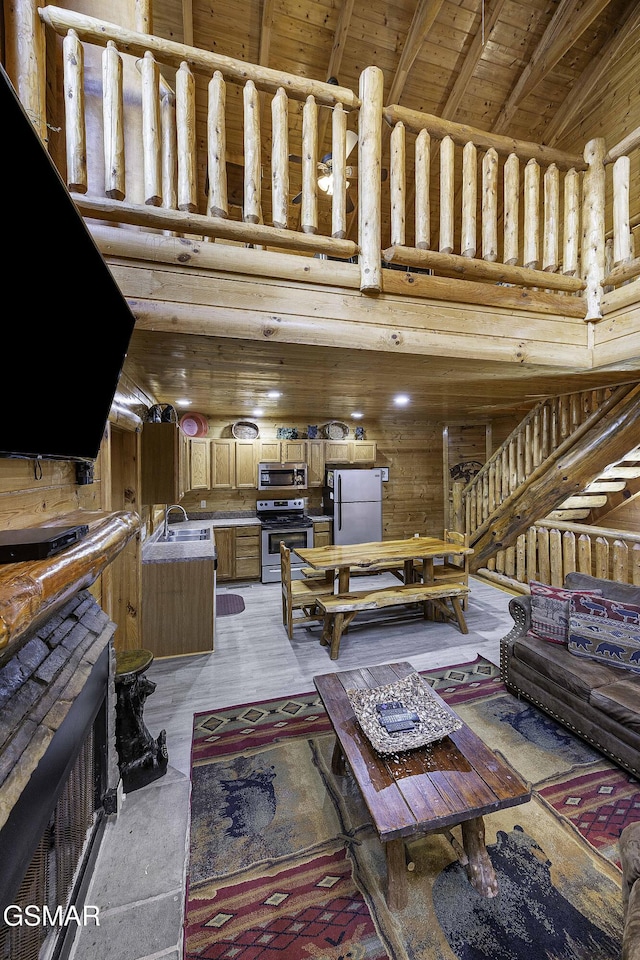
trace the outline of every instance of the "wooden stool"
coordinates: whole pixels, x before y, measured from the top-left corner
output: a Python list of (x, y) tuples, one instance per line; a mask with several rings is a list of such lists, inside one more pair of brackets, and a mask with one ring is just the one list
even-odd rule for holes
[(157, 779), (166, 773), (168, 758), (166, 743), (166, 731), (162, 730), (157, 739), (153, 739), (143, 720), (144, 704), (148, 696), (155, 691), (157, 685), (144, 675), (154, 658), (150, 650), (138, 649), (116, 652), (115, 684), (117, 697), (116, 710), (116, 742), (119, 759), (119, 768), (125, 792), (130, 792)]

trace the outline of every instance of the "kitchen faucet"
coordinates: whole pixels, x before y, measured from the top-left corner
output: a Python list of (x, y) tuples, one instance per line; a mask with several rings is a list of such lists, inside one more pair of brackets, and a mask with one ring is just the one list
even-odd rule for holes
[(169, 515), (172, 510), (177, 509), (181, 510), (184, 516), (184, 520), (188, 522), (188, 517), (187, 513), (183, 507), (179, 504), (175, 504), (167, 507), (165, 515), (163, 535), (165, 539), (168, 535), (168, 523)]

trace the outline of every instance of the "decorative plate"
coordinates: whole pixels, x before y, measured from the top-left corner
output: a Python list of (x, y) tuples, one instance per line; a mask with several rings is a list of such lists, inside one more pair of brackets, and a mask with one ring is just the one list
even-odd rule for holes
[(234, 438), (252, 440), (259, 437), (259, 429), (256, 423), (246, 420), (238, 420), (232, 426), (232, 434)]
[[(359, 724), (375, 750), (383, 755), (422, 747), (439, 740), (462, 727), (462, 721), (449, 709), (438, 701), (418, 673), (414, 673), (393, 683), (370, 689), (348, 689), (346, 692)], [(387, 701), (401, 701), (404, 706), (418, 714), (419, 722), (413, 731), (389, 734), (378, 721), (377, 704)]]
[(209, 424), (207, 419), (204, 415), (197, 413), (189, 413), (184, 415), (180, 420), (180, 427), (187, 436), (192, 438), (199, 437), (197, 438), (207, 437), (209, 430)]
[(346, 423), (338, 421), (332, 421), (326, 424), (325, 424), (323, 429), (326, 438), (332, 440), (341, 440), (346, 438), (349, 433), (349, 427)]

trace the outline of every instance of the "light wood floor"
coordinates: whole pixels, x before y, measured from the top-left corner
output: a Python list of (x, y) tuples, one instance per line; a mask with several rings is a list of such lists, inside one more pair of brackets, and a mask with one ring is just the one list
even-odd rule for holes
[[(358, 616), (342, 639), (339, 659), (331, 662), (328, 649), (319, 644), (320, 624), (295, 626), (291, 643), (282, 622), (280, 584), (248, 583), (225, 585), (218, 591), (242, 595), (246, 608), (241, 614), (217, 618), (215, 651), (211, 654), (157, 659), (147, 674), (158, 686), (145, 706), (145, 721), (154, 737), (161, 728), (166, 729), (170, 764), (188, 776), (194, 712), (313, 690), (314, 675), (365, 665), (408, 659), (418, 670), (471, 661), (479, 654), (497, 664), (499, 660), (499, 640), (514, 624), (508, 612), (509, 593), (473, 578), (466, 617), (470, 634), (462, 635), (455, 624), (424, 621), (420, 610), (410, 617), (387, 610)], [(358, 578), (358, 587), (391, 585), (398, 582), (389, 575)]]

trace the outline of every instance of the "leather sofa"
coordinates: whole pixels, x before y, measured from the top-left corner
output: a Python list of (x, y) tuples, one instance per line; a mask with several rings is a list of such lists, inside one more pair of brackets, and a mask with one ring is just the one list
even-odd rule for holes
[[(549, 642), (531, 635), (531, 596), (525, 595), (512, 598), (508, 608), (515, 622), (511, 632), (501, 640), (501, 675), (508, 689), (530, 701), (591, 744), (612, 760), (636, 776), (640, 776), (640, 672), (574, 655), (565, 643)], [(590, 591), (601, 590), (602, 596), (612, 600), (640, 605), (640, 587), (597, 578), (577, 573), (569, 573), (563, 586), (571, 590)]]
[(623, 901), (625, 912), (625, 922), (623, 940), (622, 960), (640, 960), (640, 821), (628, 825), (622, 832), (619, 841), (619, 846), (622, 871), (622, 885)]

